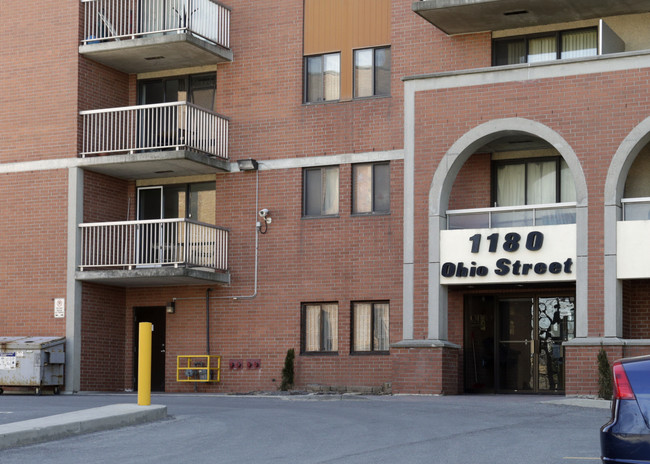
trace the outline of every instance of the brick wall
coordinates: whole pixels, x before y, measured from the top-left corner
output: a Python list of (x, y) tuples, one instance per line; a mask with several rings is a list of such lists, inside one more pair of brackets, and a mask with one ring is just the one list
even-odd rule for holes
[(631, 339), (650, 339), (650, 281), (646, 280), (623, 281), (623, 337)]
[(54, 298), (66, 298), (67, 184), (67, 172), (63, 170), (0, 174), (0, 210), (2, 214), (0, 225), (0, 298), (4, 306), (0, 314), (0, 336), (65, 336), (65, 319), (54, 319)]

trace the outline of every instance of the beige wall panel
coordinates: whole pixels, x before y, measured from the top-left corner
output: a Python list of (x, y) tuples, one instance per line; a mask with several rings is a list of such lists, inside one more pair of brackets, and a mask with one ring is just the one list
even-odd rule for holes
[(347, 100), (352, 98), (353, 88), (353, 49), (364, 48), (390, 44), (390, 0), (305, 0), (304, 19), (304, 56), (334, 52), (341, 52), (341, 100)]

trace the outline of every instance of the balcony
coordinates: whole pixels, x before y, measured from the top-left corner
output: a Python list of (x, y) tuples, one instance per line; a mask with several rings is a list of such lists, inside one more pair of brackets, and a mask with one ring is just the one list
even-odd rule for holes
[(572, 202), (567, 203), (547, 204), (506, 207), (483, 208), (460, 210), (447, 210), (447, 230), (471, 229), (484, 229), (508, 227), (517, 227), (570, 224), (576, 224), (576, 204)]
[(84, 111), (80, 113), (82, 121), (82, 145), (80, 157), (89, 158), (80, 164), (86, 169), (124, 179), (142, 179), (147, 178), (206, 174), (228, 170), (228, 118), (186, 102), (169, 103)]
[(230, 9), (214, 0), (82, 0), (84, 11), (83, 39), (79, 48), (80, 54), (105, 65), (126, 73), (140, 73), (195, 66), (212, 65), (233, 60), (229, 42), (230, 22)]
[(647, 1), (641, 0), (629, 0), (625, 1), (615, 0), (532, 0), (525, 2), (518, 0), (423, 0), (412, 3), (412, 10), (449, 35), (472, 33), (536, 26), (621, 15), (642, 13), (650, 11)]
[(648, 238), (650, 234), (650, 198), (636, 198), (622, 199), (623, 220), (617, 222), (617, 279), (650, 279), (650, 266), (648, 266), (648, 256), (650, 256), (650, 242)]
[(123, 287), (166, 286), (200, 284), (229, 283), (228, 262), (228, 230), (188, 219), (168, 219), (94, 223), (80, 224), (81, 245), (80, 262), (76, 276), (78, 280)]

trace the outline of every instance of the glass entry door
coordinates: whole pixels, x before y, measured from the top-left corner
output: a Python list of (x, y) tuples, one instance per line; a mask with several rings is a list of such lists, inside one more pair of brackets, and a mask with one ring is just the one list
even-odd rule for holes
[(575, 337), (575, 312), (574, 297), (542, 295), (530, 297), (504, 298), (471, 295), (465, 298), (465, 387), (468, 392), (526, 392), (545, 393), (560, 392), (564, 390), (564, 351), (563, 342)]

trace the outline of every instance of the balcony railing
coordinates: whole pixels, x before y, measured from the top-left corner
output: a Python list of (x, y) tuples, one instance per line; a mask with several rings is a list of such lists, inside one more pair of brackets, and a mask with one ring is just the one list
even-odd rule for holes
[(627, 221), (650, 220), (650, 197), (644, 197), (640, 198), (634, 198), (622, 199), (623, 216), (623, 220)]
[(189, 33), (222, 47), (229, 48), (230, 10), (225, 6), (212, 0), (82, 0), (84, 7), (84, 32), (82, 44), (93, 44), (109, 41), (126, 40), (166, 33)]
[(532, 205), (456, 210), (447, 210), (447, 230), (531, 226), (569, 224), (576, 224), (576, 203), (564, 203)]
[(115, 153), (132, 153), (145, 150), (170, 150), (191, 149), (224, 159), (228, 159), (228, 119), (215, 113), (186, 102), (167, 103), (86, 111), (81, 112), (83, 131), (81, 156)]
[(136, 267), (157, 267), (165, 265), (208, 268), (219, 271), (228, 271), (228, 230), (188, 219), (174, 219), (148, 220), (80, 224), (81, 238), (81, 256), (79, 270), (107, 268), (132, 269)]

